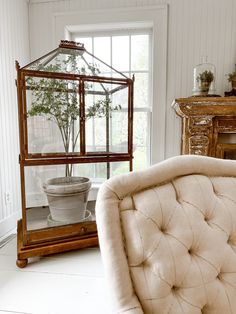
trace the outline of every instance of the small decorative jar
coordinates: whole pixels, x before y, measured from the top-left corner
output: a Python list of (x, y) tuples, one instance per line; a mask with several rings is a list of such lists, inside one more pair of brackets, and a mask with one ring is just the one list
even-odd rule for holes
[(207, 57), (203, 57), (202, 59), (202, 63), (197, 65), (194, 69), (194, 82), (193, 95), (196, 96), (201, 96), (214, 95), (215, 93), (215, 73), (216, 73), (214, 65), (207, 62)]

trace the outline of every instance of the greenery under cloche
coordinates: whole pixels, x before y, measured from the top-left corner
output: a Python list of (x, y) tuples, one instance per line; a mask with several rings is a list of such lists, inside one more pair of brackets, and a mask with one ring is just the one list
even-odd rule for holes
[(235, 70), (227, 75), (228, 77), (228, 81), (231, 82), (236, 80), (236, 63), (235, 65)]
[(205, 71), (199, 74), (197, 78), (198, 81), (211, 83), (214, 79), (214, 77), (213, 73), (209, 70), (210, 71), (206, 70)]

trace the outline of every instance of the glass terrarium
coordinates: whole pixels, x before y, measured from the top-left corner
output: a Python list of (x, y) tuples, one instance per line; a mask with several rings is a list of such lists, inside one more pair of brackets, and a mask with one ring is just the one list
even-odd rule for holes
[(114, 174), (132, 170), (133, 94), (133, 80), (108, 65), (87, 51), (82, 44), (69, 41), (61, 41), (59, 47), (40, 58), (21, 68), (17, 62), (17, 83), (19, 114), (21, 188), (22, 196), (22, 219), (18, 223), (18, 266), (23, 267), (27, 264), (27, 258), (36, 255), (42, 255), (48, 252), (53, 253), (74, 248), (97, 245), (97, 236), (94, 209), (95, 198), (90, 195), (94, 193), (94, 183), (103, 181)]
[(202, 63), (197, 65), (194, 69), (194, 82), (193, 95), (196, 96), (201, 96), (214, 95), (215, 93), (215, 79), (216, 75), (215, 66), (212, 64), (207, 62), (207, 57), (203, 57), (205, 58), (202, 58)]

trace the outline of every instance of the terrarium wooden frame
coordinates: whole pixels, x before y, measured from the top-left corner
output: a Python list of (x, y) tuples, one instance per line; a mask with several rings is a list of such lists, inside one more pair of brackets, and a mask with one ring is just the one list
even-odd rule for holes
[[(133, 148), (133, 84), (134, 80), (126, 77), (119, 78), (98, 76), (64, 73), (41, 71), (33, 69), (29, 69), (29, 65), (33, 63), (21, 68), (16, 61), (17, 78), (16, 82), (18, 98), (20, 154), (19, 156), (21, 185), (22, 219), (18, 220), (17, 239), (17, 267), (25, 267), (28, 262), (28, 258), (35, 256), (41, 256), (70, 250), (98, 245), (97, 231), (95, 221), (89, 221), (81, 223), (77, 223), (32, 230), (27, 230), (27, 217), (25, 177), (25, 168), (30, 166), (57, 165), (88, 163), (109, 163), (124, 161), (129, 162), (129, 170), (132, 171)], [(30, 153), (28, 149), (27, 124), (26, 76), (59, 79), (74, 80), (79, 82), (80, 104), (80, 152), (66, 154), (61, 152), (57, 153)], [(85, 113), (84, 83), (88, 81), (102, 83), (118, 84), (128, 89), (127, 120), (127, 128), (128, 132), (127, 137), (127, 152), (86, 152)], [(85, 49), (82, 45), (74, 42), (62, 41), (59, 48), (78, 49)], [(36, 60), (37, 62), (50, 55), (55, 56), (58, 50), (56, 49)], [(115, 92), (116, 90), (110, 92)]]

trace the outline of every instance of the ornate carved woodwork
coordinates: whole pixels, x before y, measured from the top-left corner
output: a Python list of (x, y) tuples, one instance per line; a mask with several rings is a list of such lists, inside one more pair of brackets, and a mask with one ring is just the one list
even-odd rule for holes
[(174, 101), (172, 105), (175, 111), (182, 119), (182, 146), (181, 150), (182, 154), (189, 154), (202, 155), (230, 159), (236, 159), (236, 97), (192, 97), (188, 98), (181, 98)]

